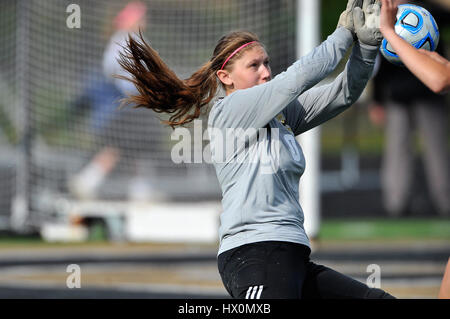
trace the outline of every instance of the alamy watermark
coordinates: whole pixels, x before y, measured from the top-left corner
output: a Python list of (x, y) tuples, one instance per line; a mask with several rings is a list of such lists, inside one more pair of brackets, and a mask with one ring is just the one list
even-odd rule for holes
[(79, 5), (77, 4), (69, 4), (66, 9), (66, 13), (70, 13), (69, 14), (66, 20), (66, 26), (71, 29), (80, 29), (81, 27), (81, 9)]
[[(272, 174), (278, 171), (280, 164), (280, 156), (281, 138), (295, 161), (301, 161), (301, 153), (300, 148), (292, 134), (282, 134), (280, 137), (280, 130), (277, 128), (230, 128), (222, 129), (211, 127), (204, 131), (201, 120), (193, 120), (193, 130), (181, 127), (174, 130), (171, 135), (171, 140), (178, 142), (172, 147), (171, 154), (171, 159), (175, 164), (186, 163), (200, 163), (217, 164), (242, 163), (254, 164), (259, 163), (261, 174)], [(205, 142), (209, 142), (205, 147)]]
[(367, 273), (371, 273), (368, 277), (366, 281), (367, 286), (371, 288), (381, 288), (381, 268), (379, 265), (375, 264), (371, 264), (367, 266), (366, 271)]
[(66, 285), (69, 289), (80, 288), (81, 288), (81, 268), (79, 265), (75, 264), (71, 264), (67, 266), (66, 271), (66, 272), (71, 274), (66, 278)]

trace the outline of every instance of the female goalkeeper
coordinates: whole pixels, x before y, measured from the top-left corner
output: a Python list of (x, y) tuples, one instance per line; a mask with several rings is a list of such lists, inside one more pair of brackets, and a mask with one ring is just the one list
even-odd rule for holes
[[(128, 102), (160, 112), (172, 114), (167, 124), (173, 127), (190, 122), (197, 118), (215, 96), (219, 84), (225, 89), (226, 96), (218, 100), (210, 110), (208, 125), (210, 130), (224, 134), (209, 134), (213, 161), (223, 194), (218, 259), (218, 268), (227, 291), (235, 298), (393, 298), (380, 289), (372, 288), (321, 265), (317, 265), (310, 261), (309, 241), (303, 227), (303, 213), (299, 203), (298, 184), (305, 167), (305, 161), (300, 147), (294, 137), (330, 119), (343, 111), (358, 99), (371, 75), (381, 37), (377, 29), (364, 21), (372, 21), (372, 15), (379, 15), (379, 7), (373, 1), (365, 0), (361, 9), (361, 1), (350, 0), (340, 19), (337, 30), (309, 54), (296, 62), (284, 72), (272, 79), (268, 56), (264, 46), (253, 33), (245, 32), (233, 32), (221, 38), (214, 51), (212, 58), (188, 79), (183, 81), (170, 71), (157, 54), (142, 38), (140, 43), (130, 38), (126, 54), (122, 56), (121, 64), (132, 76), (131, 80), (136, 86), (141, 94), (129, 97)], [(245, 146), (225, 155), (222, 161), (217, 155), (224, 144), (219, 136), (227, 136), (227, 129), (241, 130), (248, 133)], [(319, 87), (314, 86), (332, 72), (353, 44), (352, 53), (344, 71), (330, 84)], [(259, 143), (248, 132), (258, 133), (265, 143)], [(260, 134), (263, 128), (269, 129), (270, 133)]]

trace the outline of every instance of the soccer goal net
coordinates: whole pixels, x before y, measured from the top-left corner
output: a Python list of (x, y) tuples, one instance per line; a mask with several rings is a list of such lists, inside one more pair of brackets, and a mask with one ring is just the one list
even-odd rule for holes
[[(8, 225), (12, 210), (23, 210), (24, 222), (37, 224), (52, 213), (48, 207), (60, 198), (69, 198), (81, 201), (96, 199), (105, 201), (152, 200), (188, 201), (220, 198), (220, 190), (213, 167), (207, 163), (174, 163), (170, 152), (177, 141), (171, 138), (172, 129), (161, 124), (157, 114), (147, 109), (118, 108), (123, 93), (113, 80), (105, 75), (105, 65), (115, 62), (106, 57), (108, 49), (114, 41), (118, 26), (133, 22), (139, 16), (122, 0), (79, 0), (70, 2), (57, 0), (2, 0), (0, 4), (0, 200), (1, 225)], [(274, 75), (289, 66), (295, 59), (295, 0), (154, 0), (140, 2), (145, 10), (143, 35), (180, 78), (186, 78), (211, 57), (212, 52), (219, 38), (229, 31), (243, 29), (255, 32), (266, 45), (271, 58), (272, 68)], [(202, 152), (197, 144), (191, 152)], [(208, 128), (204, 121), (203, 130)]]

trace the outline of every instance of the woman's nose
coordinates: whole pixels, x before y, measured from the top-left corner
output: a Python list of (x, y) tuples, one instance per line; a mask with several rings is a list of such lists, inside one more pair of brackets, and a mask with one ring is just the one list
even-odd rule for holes
[(265, 81), (269, 81), (271, 77), (271, 72), (270, 67), (267, 66), (263, 66), (263, 69), (261, 74), (261, 78)]

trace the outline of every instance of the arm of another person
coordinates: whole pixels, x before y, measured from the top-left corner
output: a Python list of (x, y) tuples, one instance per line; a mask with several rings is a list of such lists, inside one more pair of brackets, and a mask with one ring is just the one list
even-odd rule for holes
[(398, 55), (406, 67), (420, 80), (435, 93), (447, 93), (450, 89), (450, 62), (437, 53), (424, 50), (418, 50), (412, 46), (395, 33), (394, 27), (396, 18), (397, 8), (392, 0), (382, 0), (382, 4), (380, 22), (380, 29), (383, 35)]
[(438, 296), (439, 299), (450, 299), (450, 259), (449, 257), (447, 264), (444, 274), (441, 284), (440, 290)]

